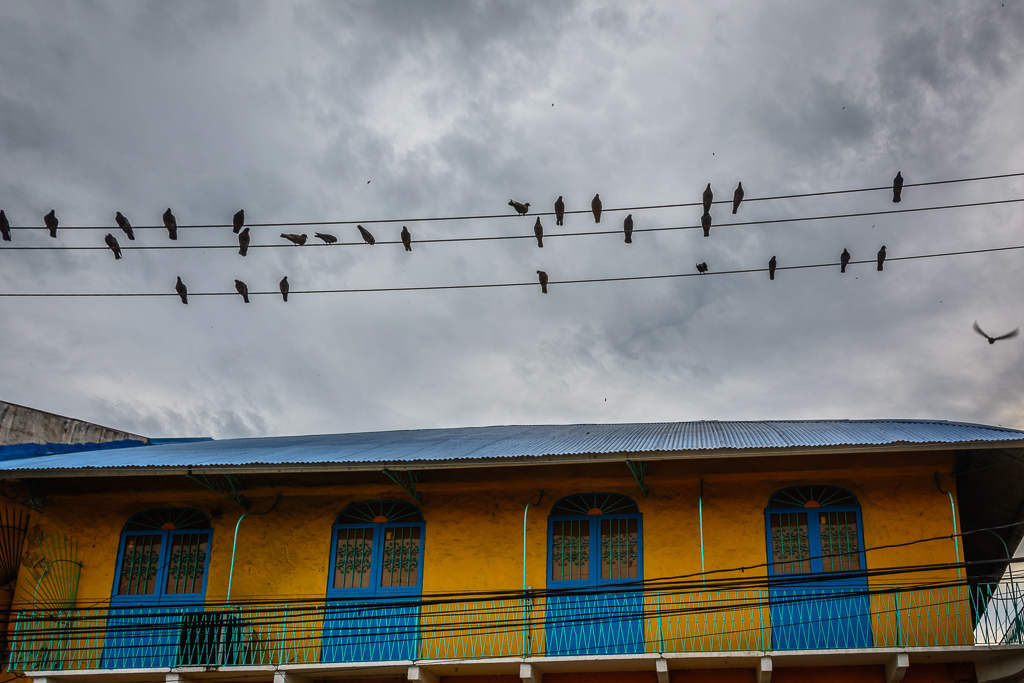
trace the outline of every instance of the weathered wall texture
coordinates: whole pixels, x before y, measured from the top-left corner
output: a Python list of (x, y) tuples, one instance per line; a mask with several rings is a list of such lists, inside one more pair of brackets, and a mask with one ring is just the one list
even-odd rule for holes
[(66, 444), (99, 443), (126, 440), (149, 441), (145, 437), (18, 405), (0, 401), (0, 446), (33, 443), (42, 444), (53, 443)]

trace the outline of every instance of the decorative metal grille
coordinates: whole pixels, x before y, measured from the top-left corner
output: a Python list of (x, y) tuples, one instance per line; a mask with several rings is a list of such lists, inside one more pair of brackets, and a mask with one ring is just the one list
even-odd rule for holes
[(553, 580), (589, 580), (590, 550), (590, 520), (565, 520), (553, 522), (552, 554), (553, 572)]
[(166, 589), (166, 594), (187, 594), (203, 592), (203, 581), (205, 572), (208, 541), (209, 536), (206, 532), (196, 534), (176, 534), (171, 536)]
[(807, 513), (775, 513), (770, 515), (772, 554), (775, 561), (774, 570), (775, 574), (806, 573), (811, 571), (810, 550)]
[(197, 510), (186, 508), (160, 508), (139, 513), (132, 517), (125, 527), (125, 531), (139, 531), (173, 529), (181, 530), (200, 529), (207, 529), (211, 528), (210, 520), (205, 514)]
[(636, 519), (607, 519), (601, 521), (601, 579), (617, 579), (638, 578), (638, 527)]
[(334, 588), (369, 588), (372, 563), (374, 530), (366, 528), (344, 529), (338, 529), (335, 561)]
[(640, 514), (636, 503), (628, 497), (620, 494), (606, 493), (588, 493), (568, 496), (559, 500), (553, 507), (550, 514), (554, 516), (563, 515), (587, 515), (594, 509), (600, 510), (600, 514)]
[(805, 508), (809, 502), (817, 503), (820, 507), (837, 506), (858, 506), (856, 498), (846, 490), (833, 486), (808, 485), (787, 488), (773, 494), (769, 501), (768, 508), (788, 507)]
[(384, 541), (382, 551), (381, 587), (394, 587), (415, 586), (418, 582), (420, 541), (421, 531), (420, 527), (392, 527), (384, 529)]
[(372, 523), (382, 518), (392, 523), (399, 522), (422, 522), (423, 518), (419, 509), (410, 504), (398, 501), (372, 501), (349, 505), (340, 513), (335, 524), (363, 524)]
[(840, 511), (838, 512), (823, 512), (819, 514), (822, 555), (823, 571), (828, 572), (857, 571), (861, 569), (859, 539), (856, 513), (851, 511)]
[(158, 534), (132, 535), (126, 538), (118, 589), (118, 595), (149, 595), (154, 594), (156, 587), (156, 577), (159, 567), (162, 535)]

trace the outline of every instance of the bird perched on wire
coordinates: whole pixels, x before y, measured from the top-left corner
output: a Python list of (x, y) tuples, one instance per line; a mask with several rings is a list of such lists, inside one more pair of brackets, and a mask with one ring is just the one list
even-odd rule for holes
[(175, 290), (177, 294), (180, 298), (182, 303), (186, 305), (188, 304), (187, 293), (187, 288), (178, 275), (176, 283)]
[(0, 236), (2, 236), (3, 241), (11, 241), (10, 224), (3, 210), (0, 210)]
[(168, 232), (169, 238), (172, 240), (177, 240), (177, 226), (176, 219), (169, 207), (164, 213), (162, 217), (164, 225)]
[(904, 180), (899, 170), (893, 181), (893, 203), (901, 203), (901, 194), (904, 184)]
[(602, 202), (599, 196), (600, 195), (596, 193), (592, 201), (592, 211), (595, 219), (595, 223), (600, 223), (600, 221), (602, 210)]
[(554, 206), (556, 217), (556, 226), (562, 226), (563, 222), (565, 207), (563, 197), (559, 196), (557, 200), (555, 201)]
[(290, 288), (287, 276), (284, 276), (279, 284), (279, 288), (283, 298), (284, 302), (288, 302), (288, 296)]
[(375, 243), (375, 239), (373, 235), (361, 225), (356, 225), (363, 239), (367, 244), (374, 245)]
[(776, 256), (773, 255), (770, 259), (768, 263), (769, 269), (770, 280), (774, 280), (777, 263)]
[(543, 295), (548, 293), (547, 287), (549, 278), (546, 272), (541, 270), (537, 270), (537, 272)]
[(48, 228), (50, 238), (56, 238), (59, 222), (55, 214), (55, 211), (51, 209), (44, 217), (45, 226)]
[(845, 247), (840, 257), (841, 265), (841, 273), (845, 273), (847, 265), (851, 262), (851, 254)]
[(712, 204), (714, 195), (709, 182), (702, 196), (704, 212), (707, 213), (709, 212)]
[(632, 243), (633, 223), (632, 214), (628, 214), (623, 223), (623, 228), (625, 236), (624, 243), (630, 244)]
[(400, 235), (402, 244), (403, 244), (406, 251), (411, 251), (411, 234), (407, 227), (403, 225)]
[(528, 211), (531, 203), (523, 203), (515, 201), (510, 199), (509, 205), (513, 207), (519, 215), (525, 215)]
[(279, 235), (283, 238), (288, 240), (297, 246), (301, 246), (305, 244), (307, 240), (307, 234), (282, 233)]
[(238, 233), (244, 225), (244, 208), (234, 214), (233, 219), (233, 232)]
[(886, 247), (883, 245), (877, 254), (877, 270), (881, 272), (883, 269), (883, 264), (886, 258)]
[(326, 233), (315, 232), (315, 237), (321, 239), (325, 244), (330, 245), (336, 243), (338, 239), (334, 235)]
[(247, 226), (238, 234), (239, 254), (243, 257), (245, 257), (250, 243), (250, 230)]
[(988, 340), (989, 344), (993, 344), (999, 340), (1014, 338), (1019, 335), (1019, 327), (1008, 333), (994, 337), (989, 335), (982, 330), (976, 320), (973, 324), (973, 330)]
[(543, 227), (541, 223), (539, 216), (536, 220), (534, 227), (535, 236), (537, 240), (539, 248), (543, 248)]
[(702, 262), (697, 264), (696, 263), (696, 268), (699, 273), (702, 274), (706, 273), (708, 270), (708, 266), (706, 262)]
[(710, 230), (712, 223), (712, 218), (709, 212), (705, 211), (701, 218), (701, 222), (705, 238), (710, 236)]
[(737, 187), (734, 192), (732, 213), (736, 214), (739, 206), (743, 199), (744, 195), (744, 191), (742, 187), (742, 182), (739, 182)]
[(103, 238), (106, 245), (114, 254), (116, 260), (122, 259), (121, 249), (117, 240), (110, 232)]
[(242, 296), (244, 303), (249, 304), (248, 289), (246, 283), (240, 280), (235, 279), (235, 286), (236, 292)]
[(127, 235), (128, 239), (134, 241), (135, 239), (134, 233), (131, 224), (125, 216), (118, 211), (115, 215), (115, 220), (119, 228)]

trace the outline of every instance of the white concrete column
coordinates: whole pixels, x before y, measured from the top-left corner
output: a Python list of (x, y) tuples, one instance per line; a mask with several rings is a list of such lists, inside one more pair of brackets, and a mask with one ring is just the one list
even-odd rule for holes
[[(170, 672), (165, 675), (165, 683), (186, 683), (189, 679), (184, 675), (178, 672)], [(39, 681), (43, 679), (35, 679)]]
[(520, 666), (520, 677), (524, 683), (542, 683), (543, 674), (534, 665), (523, 663)]
[(667, 660), (663, 657), (655, 660), (658, 683), (670, 683), (669, 669)]
[(306, 683), (306, 679), (302, 676), (287, 672), (279, 671), (275, 671), (273, 683)]
[(773, 669), (773, 664), (770, 656), (764, 656), (760, 658), (758, 666), (755, 671), (757, 683), (770, 683)]
[(898, 683), (903, 679), (909, 665), (909, 657), (907, 653), (898, 653), (886, 663), (885, 668), (886, 679), (887, 683)]
[(436, 674), (425, 669), (417, 665), (413, 665), (408, 668), (407, 674), (407, 678), (410, 683), (439, 683), (439, 678)]

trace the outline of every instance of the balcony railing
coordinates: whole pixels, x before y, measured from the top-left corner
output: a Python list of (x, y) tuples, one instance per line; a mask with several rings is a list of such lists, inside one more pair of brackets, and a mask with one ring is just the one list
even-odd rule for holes
[(671, 652), (719, 652), (1008, 644), (1024, 643), (1024, 586), (1006, 583), (969, 587), (964, 585), (773, 591), (765, 589), (682, 592), (551, 593), (477, 600), (420, 600), (399, 602), (327, 601), (280, 605), (75, 609), (14, 611), (9, 667), (10, 671), (37, 671), (197, 666), (220, 667), (322, 663), (326, 662), (435, 660)]

